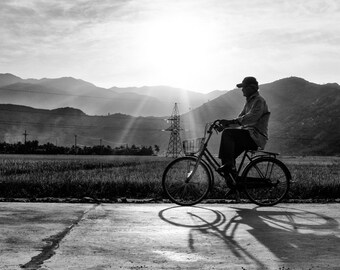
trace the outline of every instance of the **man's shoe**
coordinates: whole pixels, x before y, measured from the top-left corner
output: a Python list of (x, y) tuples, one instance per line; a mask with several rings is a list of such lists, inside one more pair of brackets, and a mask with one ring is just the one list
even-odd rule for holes
[(236, 168), (232, 167), (231, 166), (227, 164), (224, 164), (220, 166), (217, 170), (217, 172), (223, 173), (226, 174), (230, 172), (234, 172), (235, 171), (236, 173)]
[(224, 177), (226, 181), (228, 187), (231, 188), (235, 188), (236, 184), (237, 174), (236, 168), (232, 168), (230, 165), (226, 164), (225, 164), (221, 166), (217, 169), (217, 172), (221, 173)]

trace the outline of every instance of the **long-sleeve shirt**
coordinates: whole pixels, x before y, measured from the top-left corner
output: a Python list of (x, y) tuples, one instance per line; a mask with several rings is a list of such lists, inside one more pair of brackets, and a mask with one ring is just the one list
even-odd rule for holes
[(248, 97), (245, 105), (242, 111), (239, 115), (237, 119), (241, 125), (243, 129), (249, 130), (250, 135), (254, 141), (260, 148), (264, 149), (265, 146), (268, 139), (268, 124), (270, 113), (267, 105), (265, 101), (261, 95), (257, 92), (252, 95)]

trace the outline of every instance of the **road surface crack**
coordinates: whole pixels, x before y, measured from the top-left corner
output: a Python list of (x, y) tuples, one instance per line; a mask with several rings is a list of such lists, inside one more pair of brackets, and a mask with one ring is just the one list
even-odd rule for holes
[(40, 269), (41, 265), (47, 260), (51, 258), (51, 257), (55, 255), (55, 250), (58, 249), (60, 243), (80, 221), (84, 218), (87, 213), (96, 208), (99, 204), (96, 204), (82, 213), (73, 223), (62, 231), (56, 234), (42, 240), (43, 241), (47, 243), (47, 245), (46, 246), (42, 248), (41, 253), (31, 258), (31, 260), (27, 263), (23, 265), (20, 265), (21, 268), (33, 270)]

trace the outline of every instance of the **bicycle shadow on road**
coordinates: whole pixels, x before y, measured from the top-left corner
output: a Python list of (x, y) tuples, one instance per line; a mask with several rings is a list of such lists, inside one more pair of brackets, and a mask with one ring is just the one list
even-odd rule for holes
[[(183, 208), (178, 206), (165, 209), (159, 212), (159, 217), (163, 220), (175, 226), (189, 228), (188, 239), (188, 246), (191, 252), (197, 252), (195, 243), (199, 242), (201, 236), (207, 237), (212, 243), (216, 243), (216, 239), (221, 240), (229, 253), (230, 251), (239, 260), (255, 265), (257, 269), (267, 269), (267, 259), (278, 261), (282, 263), (306, 267), (306, 261), (311, 265), (322, 262), (322, 266), (334, 269), (340, 265), (340, 234), (339, 223), (335, 219), (319, 213), (301, 210), (291, 207), (252, 208), (246, 207), (229, 207), (227, 213), (228, 217), (221, 211), (205, 207), (199, 207)], [(179, 219), (170, 217), (167, 212), (176, 210), (176, 212), (181, 209), (185, 209), (184, 214), (188, 217)]]

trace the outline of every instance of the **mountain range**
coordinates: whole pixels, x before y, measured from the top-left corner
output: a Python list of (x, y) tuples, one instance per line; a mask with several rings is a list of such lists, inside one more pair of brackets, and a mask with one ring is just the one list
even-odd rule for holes
[[(70, 78), (30, 80), (23, 80), (13, 75), (3, 74), (0, 78), (0, 85), (1, 103), (13, 103), (11, 104), (0, 104), (0, 141), (12, 142), (23, 141), (23, 133), (27, 130), (29, 140), (36, 139), (41, 143), (50, 142), (60, 145), (73, 145), (76, 138), (79, 145), (93, 145), (101, 143), (116, 146), (124, 144), (149, 145), (159, 145), (162, 152), (166, 151), (169, 142), (170, 132), (165, 131), (171, 124), (164, 119), (168, 119), (174, 106), (171, 92), (177, 93), (175, 88), (163, 87), (165, 93), (160, 93), (152, 87), (130, 88), (99, 88), (87, 82)], [(278, 152), (288, 155), (340, 155), (340, 86), (336, 83), (322, 84), (316, 84), (297, 77), (289, 77), (265, 84), (260, 85), (260, 93), (267, 100), (271, 113), (271, 118), (269, 124), (269, 141), (265, 150)], [(217, 119), (226, 119), (235, 118), (241, 110), (245, 102), (242, 92), (236, 88), (229, 91), (219, 92), (208, 101), (186, 112), (181, 113), (181, 139), (203, 136), (204, 124)], [(113, 95), (121, 95), (147, 97), (153, 109), (157, 108), (157, 102), (165, 97), (164, 103), (168, 103), (168, 112), (165, 117), (159, 117), (162, 113), (148, 117), (130, 113), (113, 113), (102, 115), (93, 115), (79, 107), (58, 106), (63, 98), (70, 99), (74, 94), (74, 100), (86, 98), (95, 94), (109, 98)], [(220, 137), (218, 133), (213, 138), (211, 145), (213, 152), (217, 152)], [(141, 98), (129, 110), (132, 112), (148, 103)], [(130, 103), (120, 100), (122, 106), (128, 111)], [(97, 110), (94, 106), (95, 102), (90, 104), (93, 111)], [(55, 109), (45, 108), (54, 104)], [(3, 97), (12, 100), (4, 102)], [(60, 88), (54, 87), (57, 81)]]
[(67, 77), (52, 79), (23, 79), (12, 74), (0, 74), (0, 97), (1, 103), (17, 104), (46, 109), (53, 109), (61, 107), (70, 107), (77, 108), (90, 115), (105, 115), (117, 113), (128, 114), (134, 116), (163, 116), (171, 114), (175, 103), (180, 104), (182, 114), (209, 101), (226, 92), (217, 90), (207, 94), (170, 87), (162, 86), (129, 87), (125, 88), (113, 87), (108, 89), (95, 86), (94, 84), (78, 79)]
[[(269, 139), (266, 149), (287, 154), (314, 155), (339, 155), (340, 151), (340, 87), (337, 83), (332, 83), (321, 85), (309, 82), (301, 78), (295, 77), (289, 77), (271, 83), (260, 85), (260, 93), (266, 100), (271, 113), (269, 124)], [(196, 123), (188, 128), (193, 131), (199, 127), (199, 123), (204, 123), (218, 119), (226, 119), (235, 118), (241, 110), (245, 101), (240, 90), (231, 90), (225, 94), (211, 101), (188, 113), (182, 116), (189, 123)], [(202, 125), (199, 131), (202, 132)]]

